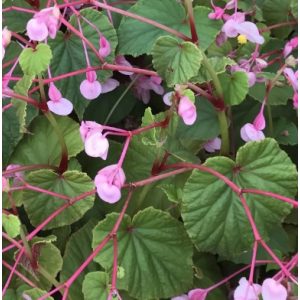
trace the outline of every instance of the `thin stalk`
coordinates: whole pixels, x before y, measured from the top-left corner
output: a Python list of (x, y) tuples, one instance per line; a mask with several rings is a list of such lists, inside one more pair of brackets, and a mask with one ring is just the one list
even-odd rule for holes
[(273, 124), (272, 114), (271, 107), (268, 101), (267, 103), (267, 109), (268, 117), (269, 131), (269, 135), (272, 137), (274, 133)]
[(190, 0), (185, 0), (185, 4), (188, 14), (189, 18), (189, 22), (191, 34), (193, 43), (198, 44), (199, 41), (195, 25), (194, 15), (193, 12), (193, 8), (192, 1)]

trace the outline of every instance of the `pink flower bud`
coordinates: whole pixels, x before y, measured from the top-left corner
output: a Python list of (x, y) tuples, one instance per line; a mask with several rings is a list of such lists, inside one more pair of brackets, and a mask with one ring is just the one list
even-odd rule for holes
[(256, 129), (254, 125), (250, 123), (246, 123), (241, 129), (240, 131), (241, 137), (245, 142), (252, 141), (259, 141), (264, 139), (265, 137), (263, 132), (261, 131)]
[(293, 96), (293, 105), (295, 109), (298, 109), (298, 94), (296, 91)]
[(284, 57), (287, 57), (294, 49), (298, 47), (298, 37), (296, 37), (292, 38), (289, 42), (287, 42), (284, 48), (283, 53)]
[(174, 92), (170, 92), (166, 93), (163, 97), (163, 101), (166, 105), (171, 106), (172, 104), (172, 99)]
[(98, 195), (103, 201), (110, 203), (114, 203), (120, 200), (121, 196), (121, 189), (125, 182), (126, 178), (123, 170), (115, 164), (116, 165), (111, 165), (104, 168), (100, 170), (94, 180), (96, 187)]
[(207, 295), (207, 290), (198, 288), (199, 289), (194, 289), (190, 291), (189, 292), (188, 294), (189, 300), (205, 300)]
[(49, 110), (58, 115), (60, 115), (64, 116), (68, 115), (72, 112), (73, 108), (73, 104), (67, 99), (63, 98), (60, 92), (53, 83), (50, 83), (49, 92), (48, 90), (48, 95), (50, 99), (47, 103)]
[[(132, 65), (126, 60), (124, 56), (117, 56), (115, 59), (116, 64), (123, 66), (132, 67)], [(119, 73), (130, 76), (131, 75), (135, 74), (134, 73), (129, 71), (119, 71)]]
[(265, 119), (263, 114), (264, 106), (263, 104), (262, 107), (259, 113), (256, 117), (253, 122), (253, 124), (256, 130), (261, 130), (265, 129)]
[(99, 41), (99, 45), (100, 47), (99, 52), (100, 56), (104, 58), (108, 56), (111, 52), (111, 47), (109, 41), (103, 36), (101, 36)]
[(11, 31), (8, 30), (7, 27), (3, 27), (5, 28), (2, 31), (2, 43), (3, 47), (7, 47), (11, 41)]
[(86, 77), (87, 79), (81, 82), (80, 87), (80, 91), (83, 97), (84, 97), (88, 100), (92, 100), (96, 99), (100, 95), (102, 91), (102, 87), (99, 81), (96, 80), (97, 78), (96, 72), (94, 71), (89, 71), (86, 73)]
[(48, 36), (48, 29), (45, 23), (34, 18), (30, 20), (29, 20), (26, 27), (27, 33), (27, 34), (31, 40), (36, 41), (41, 41), (45, 40)]
[(87, 136), (93, 132), (98, 132), (102, 133), (103, 129), (102, 125), (99, 124), (93, 121), (82, 121), (81, 124), (80, 129), (80, 133), (83, 143), (86, 140)]
[(239, 286), (235, 289), (234, 294), (234, 300), (257, 300), (259, 295), (261, 292), (261, 287), (259, 284), (255, 284), (251, 285), (249, 283), (244, 276), (243, 278), (241, 278), (239, 282)]
[(217, 151), (221, 149), (221, 139), (217, 137), (213, 139), (206, 142), (203, 147), (204, 147), (205, 150), (210, 153), (215, 153), (213, 152)]
[(87, 136), (84, 143), (85, 149), (86, 154), (92, 157), (99, 157), (103, 159), (104, 160), (106, 160), (108, 152), (109, 147), (109, 143), (106, 137), (104, 137), (100, 131), (94, 131), (87, 135)]
[(271, 278), (269, 278), (263, 281), (261, 292), (262, 290), (262, 296), (264, 300), (286, 300), (288, 295), (286, 288), (278, 282)]
[(172, 296), (171, 300), (189, 300), (189, 297), (186, 295), (184, 294), (179, 296), (173, 297)]
[(208, 16), (209, 19), (215, 19), (217, 20), (222, 19), (224, 13), (224, 9), (223, 9), (219, 7), (215, 6), (214, 8), (214, 12), (210, 13)]
[(286, 78), (291, 85), (293, 87), (294, 91), (298, 91), (298, 72), (294, 72), (291, 68), (285, 68), (283, 72)]
[(196, 108), (194, 104), (187, 96), (184, 96), (180, 98), (180, 100), (178, 108), (178, 115), (182, 118), (184, 123), (187, 125), (191, 125), (195, 122), (197, 117), (197, 113)]

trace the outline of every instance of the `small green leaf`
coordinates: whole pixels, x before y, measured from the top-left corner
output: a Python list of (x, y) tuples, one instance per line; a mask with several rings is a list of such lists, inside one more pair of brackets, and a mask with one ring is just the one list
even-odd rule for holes
[[(184, 186), (182, 206), (182, 216), (187, 232), (199, 250), (207, 252), (217, 253), (227, 258), (234, 260), (236, 255), (251, 249), (253, 241), (253, 234), (241, 202), (237, 196), (225, 183), (209, 173), (195, 170)], [(235, 162), (225, 157), (216, 157), (208, 159), (204, 165), (217, 171), (229, 178), (242, 188), (252, 188), (268, 191), (289, 197), (295, 197), (297, 185), (297, 172), (295, 166), (285, 152), (281, 150), (274, 139), (266, 139), (260, 142), (249, 142), (238, 150)], [(279, 224), (291, 210), (291, 205), (273, 198), (252, 194), (244, 194), (245, 198), (259, 230), (263, 238), (268, 239), (274, 225)]]
[[(16, 109), (16, 113), (19, 120), (20, 126), (20, 130), (19, 128), (20, 133), (22, 133), (26, 132), (26, 126), (25, 128), (26, 122), (26, 118), (27, 102), (21, 100), (16, 98), (12, 98), (11, 102)], [(24, 96), (28, 96), (28, 91), (32, 83), (33, 78), (35, 77), (32, 75), (25, 75), (22, 79), (18, 81), (14, 88), (14, 92), (17, 94), (23, 95)], [(36, 113), (38, 113), (38, 109), (35, 109)]]
[[(117, 234), (118, 240), (118, 262), (125, 270), (125, 275), (123, 279), (119, 279), (117, 283), (120, 289), (128, 290), (129, 294), (135, 298), (141, 299), (166, 298), (183, 293), (191, 286), (192, 280), (192, 247), (180, 222), (170, 216), (168, 213), (150, 207), (137, 213), (132, 219), (127, 215), (124, 216)], [(115, 212), (106, 217), (104, 221), (99, 222), (93, 231), (93, 248), (95, 249), (103, 239), (111, 230), (119, 215)], [(95, 260), (103, 266), (107, 270), (111, 271), (112, 265), (113, 246), (110, 242), (102, 250)]]
[(107, 273), (103, 272), (89, 272), (85, 277), (82, 286), (82, 291), (84, 295), (84, 300), (107, 300), (109, 290), (108, 286), (109, 278)]
[(158, 38), (152, 50), (153, 62), (154, 67), (157, 71), (166, 81), (169, 86), (172, 86), (178, 83), (184, 83), (197, 74), (201, 64), (202, 59), (202, 55), (200, 51), (197, 46), (190, 42), (178, 42), (175, 38), (168, 36), (164, 36), (159, 38)]
[[(30, 133), (26, 134), (15, 150), (12, 156), (11, 163), (26, 165), (31, 164), (50, 164), (55, 165), (59, 163), (61, 158), (61, 149), (58, 137), (56, 133), (46, 117), (42, 116), (39, 116), (32, 122), (28, 129)], [(64, 137), (67, 146), (69, 158), (75, 156), (83, 150), (83, 144), (80, 136), (78, 123), (67, 117), (55, 117), (59, 127)]]
[(49, 65), (52, 57), (52, 53), (50, 48), (47, 44), (39, 43), (36, 47), (35, 49), (31, 48), (25, 48), (21, 53), (19, 58), (19, 62), (24, 73), (24, 74), (33, 75), (38, 75), (45, 71)]
[[(94, 184), (90, 178), (84, 173), (76, 171), (67, 171), (61, 175), (59, 175), (50, 170), (40, 170), (29, 173), (27, 177), (27, 182), (34, 186), (71, 197), (75, 197), (85, 192), (91, 191), (94, 187)], [(66, 203), (65, 200), (43, 193), (38, 193), (34, 191), (24, 191), (24, 206), (30, 220), (35, 227), (39, 224), (60, 207)], [(94, 195), (86, 197), (70, 206), (44, 227), (44, 229), (50, 229), (67, 225), (69, 225), (80, 219), (85, 213), (88, 210), (93, 206)]]
[[(23, 292), (23, 295), (29, 296), (31, 300), (36, 300), (41, 299), (39, 298), (47, 293), (47, 292), (38, 288), (32, 288), (34, 289), (27, 290)], [(44, 299), (47, 300), (54, 300), (54, 298), (50, 296), (48, 296), (48, 297)], [(23, 299), (25, 299), (24, 297)], [(26, 299), (28, 299), (27, 297)]]
[[(67, 243), (65, 251), (63, 258), (63, 263), (62, 270), (60, 276), (60, 280), (63, 281), (67, 280), (86, 259), (90, 255), (92, 251), (92, 230), (97, 223), (95, 220), (91, 220), (83, 226), (71, 236)], [(73, 300), (80, 300), (84, 299), (82, 291), (82, 284), (86, 274), (90, 274), (88, 273), (99, 270), (99, 266), (94, 262), (92, 261), (84, 270), (72, 285), (70, 289), (70, 295)]]
[(248, 92), (249, 87), (248, 84), (248, 78), (245, 72), (234, 72), (234, 73), (230, 75), (226, 74), (221, 74), (219, 77), (221, 84), (223, 88), (224, 96), (224, 100), (226, 104), (231, 105), (237, 105), (241, 103), (245, 98)]
[(20, 229), (21, 223), (18, 217), (12, 214), (7, 215), (7, 214), (2, 213), (2, 225), (4, 228), (7, 234), (12, 238), (13, 238), (17, 237), (20, 233)]

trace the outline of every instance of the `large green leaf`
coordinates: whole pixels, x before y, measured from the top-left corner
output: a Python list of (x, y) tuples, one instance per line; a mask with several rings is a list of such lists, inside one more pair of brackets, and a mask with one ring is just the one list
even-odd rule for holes
[[(124, 216), (117, 234), (118, 242), (118, 265), (125, 269), (125, 277), (117, 281), (120, 288), (128, 290), (131, 296), (140, 299), (167, 298), (184, 292), (191, 286), (192, 280), (192, 247), (183, 227), (180, 222), (172, 218), (169, 214), (151, 207), (137, 213), (132, 219), (127, 215)], [(95, 248), (111, 230), (119, 214), (113, 213), (107, 216), (105, 220), (100, 222), (93, 230), (93, 248)], [(105, 268), (110, 271), (112, 267), (113, 248), (112, 243), (108, 243), (95, 259), (99, 263)]]
[(178, 83), (184, 83), (197, 74), (202, 60), (202, 55), (200, 51), (197, 46), (190, 42), (178, 42), (175, 38), (168, 36), (165, 36), (158, 38), (152, 50), (153, 62), (154, 67), (157, 71), (166, 81), (169, 86), (172, 86)]
[[(54, 165), (60, 163), (61, 154), (61, 150), (58, 137), (56, 133), (46, 117), (40, 116), (33, 121), (28, 129), (30, 133), (26, 134), (15, 150), (12, 156), (11, 163), (24, 164), (24, 165), (33, 164), (50, 164)], [(83, 150), (83, 144), (80, 137), (79, 128), (79, 124), (67, 117), (56, 117), (57, 124), (63, 134), (68, 151), (69, 158), (76, 155)]]
[[(90, 255), (92, 251), (91, 242), (92, 244), (92, 230), (97, 223), (95, 220), (91, 220), (83, 226), (71, 236), (67, 243), (65, 251), (63, 258), (63, 263), (62, 270), (60, 276), (60, 281), (66, 281), (86, 259)], [(72, 285), (70, 289), (70, 295), (72, 298), (72, 300), (82, 300), (84, 297), (82, 291), (82, 285), (85, 275), (91, 272), (99, 270), (99, 266), (94, 262), (92, 261), (84, 270)]]
[(107, 300), (108, 294), (109, 288), (108, 290), (108, 285), (109, 279), (107, 273), (103, 272), (89, 272), (85, 277), (82, 286), (82, 291), (84, 295), (84, 300)]
[(52, 57), (52, 53), (50, 48), (47, 44), (39, 43), (34, 49), (32, 48), (24, 48), (20, 55), (19, 60), (20, 65), (24, 73), (24, 74), (33, 75), (38, 75), (45, 71), (49, 65)]
[(221, 84), (223, 88), (224, 96), (224, 100), (226, 104), (231, 105), (237, 105), (241, 103), (245, 98), (248, 92), (249, 87), (248, 84), (248, 78), (245, 72), (234, 72), (234, 73), (230, 75), (226, 74), (221, 74), (219, 77)]
[[(55, 40), (48, 40), (53, 53), (53, 58), (51, 62), (51, 70), (54, 76), (74, 71), (87, 67), (81, 39), (74, 34), (68, 32), (64, 34), (59, 31)], [(75, 110), (81, 120), (85, 109), (89, 103), (81, 94), (79, 88), (80, 84), (85, 78), (85, 74), (84, 74), (69, 77), (58, 82), (57, 81), (57, 86), (60, 90), (63, 96), (68, 99), (73, 103)], [(80, 11), (80, 14), (94, 24), (110, 43), (112, 52), (109, 56), (104, 59), (108, 62), (112, 62), (115, 56), (114, 52), (117, 45), (117, 37), (116, 32), (106, 16), (96, 10), (88, 8)], [(84, 36), (93, 44), (96, 49), (99, 49), (99, 36), (98, 32), (85, 22), (81, 20), (81, 25)], [(93, 51), (87, 46), (89, 59), (92, 66), (99, 66), (99, 60)], [(98, 79), (103, 82), (112, 75), (112, 71), (97, 71)], [(74, 27), (78, 29), (78, 22), (74, 14), (69, 21)], [(101, 101), (101, 94), (99, 98), (93, 101)]]
[[(91, 179), (84, 173), (77, 171), (67, 171), (61, 175), (57, 174), (51, 170), (38, 170), (40, 171), (35, 171), (28, 174), (27, 179), (28, 183), (34, 186), (71, 197), (77, 196), (85, 192), (91, 191), (93, 189), (94, 185)], [(27, 190), (29, 191), (24, 192), (23, 201), (25, 209), (32, 225), (36, 226), (46, 219), (49, 215), (55, 211), (65, 203), (64, 199), (57, 198), (47, 194)], [(44, 227), (44, 229), (50, 229), (67, 225), (69, 225), (80, 219), (93, 205), (94, 195), (88, 196), (70, 206)]]
[[(129, 54), (134, 56), (138, 56), (145, 53), (149, 54), (157, 38), (167, 34), (165, 31), (149, 24), (141, 22), (132, 18), (124, 17), (121, 22), (118, 32), (119, 42), (119, 52), (122, 54)], [(153, 20), (183, 33), (188, 36), (190, 35), (190, 31), (186, 14), (184, 7), (177, 0), (154, 0), (150, 1), (144, 0), (140, 0), (129, 9), (130, 12)], [(215, 20), (211, 20), (207, 17), (210, 11), (210, 9), (206, 7), (195, 7), (194, 11), (195, 23), (199, 39), (200, 47), (204, 50), (212, 43), (221, 27), (221, 22)]]
[[(185, 226), (192, 240), (199, 250), (220, 254), (225, 257), (234, 259), (235, 255), (250, 249), (253, 241), (252, 231), (240, 200), (224, 182), (209, 174), (195, 169), (184, 188), (182, 215)], [(237, 154), (236, 163), (227, 157), (215, 157), (207, 160), (205, 165), (223, 174), (242, 188), (249, 188), (260, 189), (291, 197), (295, 195), (297, 183), (297, 173), (295, 167), (285, 152), (281, 150), (274, 139), (266, 139), (260, 142), (251, 142), (240, 148)], [(251, 194), (245, 194), (246, 201), (253, 215), (256, 224), (263, 237), (267, 238), (274, 225), (280, 223), (289, 213), (292, 205), (268, 197)]]

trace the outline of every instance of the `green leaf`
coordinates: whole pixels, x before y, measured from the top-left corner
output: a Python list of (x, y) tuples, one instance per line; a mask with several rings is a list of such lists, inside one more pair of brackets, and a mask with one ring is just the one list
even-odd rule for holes
[[(263, 16), (268, 26), (284, 22), (290, 21), (291, 19), (289, 15), (290, 15), (290, 5), (291, 1), (289, 0), (265, 0), (263, 4), (262, 10), (263, 12)], [(284, 26), (283, 28), (279, 28), (272, 30), (272, 32), (276, 37), (283, 38), (287, 37), (293, 28), (293, 26)]]
[(297, 126), (291, 121), (285, 118), (280, 118), (276, 120), (274, 120), (274, 136), (278, 143), (285, 145), (297, 145), (298, 143), (298, 133)]
[[(236, 64), (233, 60), (227, 57), (210, 57), (212, 58), (208, 58), (209, 63), (212, 67), (217, 75), (225, 72), (226, 70), (226, 66)], [(212, 79), (210, 75), (204, 67), (202, 66), (199, 71), (198, 75), (191, 79), (192, 82), (201, 83), (208, 82), (206, 81), (211, 81)]]
[(231, 105), (237, 105), (241, 103), (245, 98), (248, 92), (249, 87), (248, 84), (248, 78), (245, 72), (234, 72), (234, 73), (230, 75), (226, 74), (221, 74), (219, 77), (221, 84), (223, 88), (224, 96), (224, 100), (226, 104)]
[[(57, 174), (50, 170), (40, 170), (29, 173), (27, 177), (27, 182), (34, 186), (71, 197), (75, 197), (85, 192), (91, 191), (94, 187), (92, 180), (84, 173), (76, 171), (67, 171), (61, 175)], [(39, 224), (60, 207), (66, 203), (65, 200), (43, 193), (28, 190), (24, 192), (24, 206), (31, 223), (35, 226)], [(88, 210), (93, 206), (94, 195), (86, 197), (67, 208), (43, 228), (46, 229), (50, 229), (67, 225), (69, 225), (80, 219), (85, 213)]]
[[(65, 251), (63, 258), (63, 265), (62, 270), (60, 276), (60, 281), (66, 281), (75, 271), (86, 259), (92, 252), (92, 230), (98, 221), (91, 220), (83, 226), (71, 236), (67, 243)], [(92, 261), (84, 270), (72, 285), (70, 289), (70, 295), (73, 300), (82, 300), (84, 297), (82, 291), (82, 285), (85, 275), (91, 272), (99, 270), (99, 266), (94, 262)]]
[[(236, 255), (240, 254), (244, 251), (251, 249), (253, 238), (252, 231), (240, 200), (224, 182), (209, 174), (201, 171), (195, 170), (184, 186), (182, 208), (182, 216), (187, 232), (199, 250), (207, 252), (217, 253), (227, 258), (234, 260)], [(266, 139), (260, 142), (249, 142), (238, 150), (236, 162), (226, 157), (216, 157), (208, 159), (204, 165), (217, 171), (229, 178), (242, 188), (252, 188), (268, 191), (289, 197), (294, 197), (297, 184), (297, 173), (295, 167), (285, 152), (281, 150), (274, 139)], [(274, 225), (278, 224), (290, 213), (291, 205), (272, 198), (253, 194), (244, 194), (245, 198), (259, 230), (262, 236), (267, 239)]]
[(190, 42), (178, 42), (175, 38), (168, 36), (165, 36), (158, 38), (153, 48), (151, 53), (153, 57), (153, 64), (159, 75), (161, 75), (167, 82), (168, 86), (172, 86), (178, 83), (184, 83), (197, 74), (201, 64), (202, 56), (200, 51), (197, 46)]
[[(166, 32), (152, 25), (127, 17), (123, 17), (118, 30), (119, 44), (119, 50), (120, 54), (129, 54), (136, 57), (142, 54), (149, 54), (156, 40), (160, 37), (166, 35)], [(131, 7), (128, 11), (155, 21), (178, 31), (190, 37), (190, 31), (186, 14), (184, 7), (177, 0), (154, 0), (150, 1), (144, 0), (139, 0), (136, 4)], [(199, 44), (202, 50), (206, 50), (211, 43), (213, 42), (221, 27), (221, 22), (217, 20), (211, 20), (206, 17), (212, 11), (206, 7), (198, 6), (194, 8), (195, 24), (199, 39)]]
[(298, 18), (298, 0), (291, 0), (291, 10), (293, 15), (297, 20)]
[[(19, 128), (20, 133), (22, 133), (26, 132), (26, 126), (25, 128), (26, 122), (26, 121), (27, 102), (20, 100), (14, 97), (11, 101), (13, 105), (16, 109), (16, 113), (19, 120), (20, 126), (20, 130)], [(19, 94), (27, 97), (28, 95), (28, 91), (31, 85), (34, 78), (34, 76), (32, 75), (25, 75), (22, 79), (18, 81), (14, 88), (14, 93)], [(36, 109), (35, 108), (36, 115), (38, 114), (38, 110)]]
[[(287, 86), (276, 86), (271, 89), (271, 90), (268, 97), (268, 104), (273, 105), (286, 105), (286, 104), (288, 100), (293, 98), (293, 90), (291, 87)], [(266, 87), (264, 83), (256, 83), (254, 86), (249, 89), (249, 95), (256, 100), (262, 103), (266, 92)]]
[(29, 289), (31, 287), (26, 284), (22, 284), (16, 288), (11, 288), (7, 289), (7, 291), (3, 298), (3, 300), (16, 300), (23, 299), (22, 296), (23, 292)]
[[(51, 62), (51, 70), (54, 76), (70, 72), (87, 67), (86, 61), (82, 45), (82, 40), (74, 34), (67, 31), (65, 35), (59, 31), (55, 40), (48, 40), (53, 53), (53, 58)], [(57, 86), (64, 97), (72, 101), (75, 110), (79, 118), (82, 119), (84, 111), (90, 102), (81, 95), (79, 88), (81, 82), (87, 78), (84, 73), (77, 75), (66, 78), (57, 82)], [(104, 60), (110, 63), (114, 61), (115, 53), (114, 53), (118, 42), (116, 32), (112, 25), (104, 14), (93, 9), (89, 8), (80, 10), (80, 14), (94, 24), (110, 43), (112, 53)], [(96, 49), (99, 49), (99, 33), (84, 21), (82, 21), (81, 25), (84, 36), (93, 44)], [(99, 60), (93, 51), (87, 45), (87, 50), (91, 66), (99, 66)], [(100, 71), (97, 71), (98, 80), (103, 82), (112, 75), (111, 71), (104, 70)], [(77, 29), (78, 29), (77, 17), (74, 14), (70, 19), (70, 23)], [(98, 98), (93, 101), (101, 101), (102, 94)]]
[[(38, 288), (32, 288), (34, 289), (27, 290), (23, 292), (23, 295), (25, 295), (29, 296), (31, 300), (36, 300), (41, 299), (39, 298), (47, 293), (47, 292)], [(49, 295), (48, 297), (44, 299), (48, 300), (54, 300), (54, 298), (50, 296)]]
[(7, 214), (2, 213), (2, 225), (7, 234), (12, 238), (13, 238), (17, 237), (20, 233), (20, 229), (21, 223), (18, 217), (12, 214), (7, 215)]
[(22, 135), (19, 131), (19, 124), (20, 124), (16, 114), (16, 110), (13, 106), (3, 112), (2, 115), (2, 144), (3, 142), (2, 149), (2, 160), (3, 166), (7, 165), (11, 155), (14, 151), (15, 147), (21, 139)]
[[(15, 10), (11, 10), (3, 13), (3, 27), (7, 25), (8, 29), (16, 32), (24, 32), (24, 28), (26, 28), (26, 25), (30, 18), (31, 19), (33, 15), (28, 13), (23, 13)], [(6, 0), (4, 6), (3, 4), (3, 8), (6, 8), (12, 6), (16, 6), (25, 8), (29, 9), (33, 9), (32, 8), (26, 1), (22, 0)]]
[[(12, 156), (11, 163), (26, 165), (31, 164), (45, 164), (56, 165), (60, 162), (61, 156), (61, 147), (56, 133), (46, 117), (40, 116), (35, 118), (28, 129), (30, 133), (25, 135), (21, 142), (19, 143)], [(68, 158), (73, 157), (83, 150), (83, 144), (80, 136), (78, 123), (67, 117), (55, 117), (59, 127), (64, 137), (68, 152)]]
[(107, 273), (103, 272), (89, 272), (85, 277), (82, 286), (82, 291), (84, 295), (84, 300), (107, 300), (108, 295), (109, 291), (108, 286), (109, 278)]
[[(86, 109), (84, 113), (84, 119), (99, 122), (97, 123), (103, 124), (116, 103), (120, 98), (125, 91), (127, 87), (122, 85), (118, 88), (110, 93), (104, 94), (100, 97), (99, 101), (92, 101)], [(127, 117), (137, 102), (131, 90), (129, 90), (117, 106), (108, 121), (108, 124), (116, 123)]]
[[(192, 247), (183, 227), (180, 222), (172, 218), (169, 214), (150, 207), (137, 213), (132, 219), (127, 215), (124, 216), (117, 234), (118, 242), (118, 264), (125, 269), (125, 274), (124, 278), (118, 280), (119, 288), (128, 290), (130, 295), (135, 298), (142, 299), (165, 298), (180, 294), (187, 290), (191, 286), (192, 278)], [(118, 213), (113, 213), (107, 216), (105, 220), (100, 222), (93, 230), (93, 248), (96, 248), (103, 239), (111, 230), (118, 217)], [(99, 263), (109, 271), (112, 267), (112, 262), (113, 250), (112, 243), (108, 243), (94, 260)]]
[(19, 58), (19, 62), (24, 74), (33, 75), (38, 75), (45, 71), (49, 65), (52, 57), (52, 53), (50, 48), (47, 44), (39, 43), (36, 47), (35, 49), (31, 48), (25, 48), (21, 53)]

